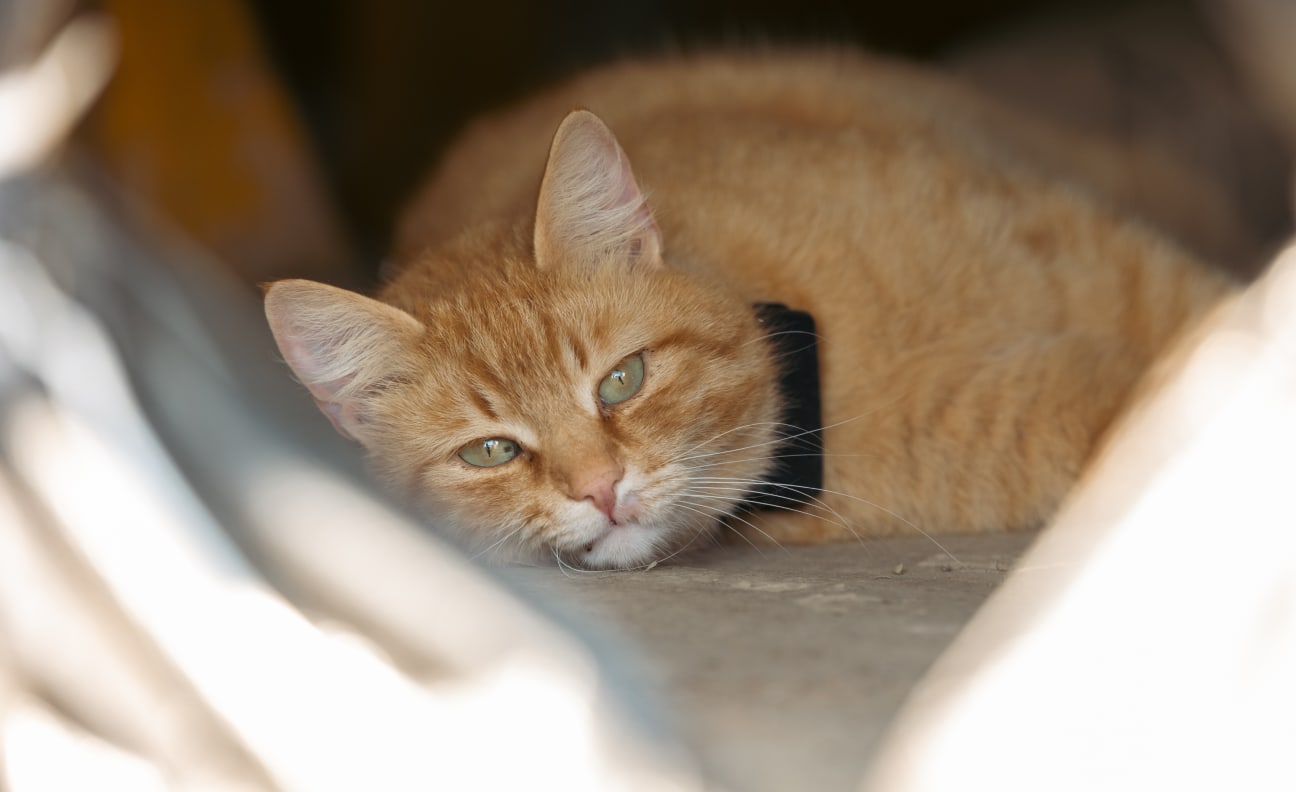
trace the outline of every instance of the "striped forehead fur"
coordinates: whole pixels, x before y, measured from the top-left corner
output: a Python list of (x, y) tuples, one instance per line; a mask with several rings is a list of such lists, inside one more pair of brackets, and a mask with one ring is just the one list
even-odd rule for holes
[(465, 388), (464, 376), (489, 383), (513, 383), (508, 392), (525, 392), (548, 388), (559, 373), (600, 375), (625, 356), (658, 343), (689, 344), (705, 349), (735, 344), (748, 320), (744, 307), (704, 289), (681, 288), (680, 277), (667, 271), (624, 273), (601, 269), (579, 273), (539, 271), (518, 263), (505, 277), (485, 275), (476, 289), (458, 291), (451, 299), (424, 305), (419, 317), (429, 329), (424, 342), (429, 375), (447, 388)]

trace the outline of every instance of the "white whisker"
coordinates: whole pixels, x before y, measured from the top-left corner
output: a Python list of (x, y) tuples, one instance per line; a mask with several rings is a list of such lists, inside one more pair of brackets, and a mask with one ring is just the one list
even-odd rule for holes
[[(745, 342), (743, 346), (749, 345), (753, 343), (759, 343), (770, 338), (787, 335), (804, 335), (809, 336), (818, 341), (822, 338), (819, 333), (806, 330), (789, 329), (772, 332)], [(779, 356), (785, 356), (789, 353), (783, 352)]]
[[(962, 564), (961, 560), (946, 548), (929, 533), (913, 522), (896, 512), (870, 500), (839, 491), (801, 485), (787, 484), (778, 485), (793, 490), (802, 490), (810, 492), (820, 492), (834, 495), (862, 503), (878, 510), (890, 516), (904, 524), (928, 540), (938, 549), (956, 563)], [(696, 480), (707, 483), (726, 483), (726, 479), (721, 478), (709, 479), (702, 478)]]
[(470, 556), (469, 559), (475, 561), (495, 550), (517, 536), (527, 525), (521, 524), (503, 535), (493, 543)]
[[(846, 454), (825, 454), (809, 453), (807, 454), (778, 454), (747, 457), (741, 460), (745, 462), (777, 462), (784, 459), (802, 458), (819, 456), (825, 459), (837, 457), (853, 458), (871, 456), (873, 455), (860, 453)], [(733, 464), (733, 460), (720, 459), (699, 464), (680, 465), (681, 469), (691, 474), (725, 467)]]
[[(858, 540), (862, 540), (858, 533), (852, 528), (843, 516), (821, 499), (814, 496), (808, 496), (811, 504), (829, 513), (834, 519), (830, 519), (807, 510), (782, 504), (757, 501), (756, 505), (769, 508), (775, 508), (802, 514), (828, 523), (837, 525), (848, 531)], [(701, 485), (692, 487), (683, 494), (686, 496), (697, 497), (734, 502), (738, 502), (723, 496), (695, 492), (696, 489), (720, 490), (729, 488), (718, 486)], [(767, 492), (761, 494), (757, 497), (766, 498), (772, 498), (793, 503), (806, 503), (806, 497), (796, 497)], [(776, 486), (788, 486), (780, 484)]]
[(626, 571), (645, 571), (673, 558), (691, 547), (700, 537), (704, 535), (705, 530), (698, 530), (682, 545), (674, 551), (667, 555), (659, 559), (654, 560), (640, 566), (628, 568)]
[(574, 577), (567, 571), (567, 566), (562, 558), (560, 553), (557, 547), (551, 547), (552, 552), (557, 563), (558, 567), (564, 576), (568, 578)]
[[(700, 515), (717, 524), (723, 525), (723, 518), (730, 516), (728, 512), (705, 504), (694, 504), (676, 503), (677, 507)], [(734, 530), (733, 533), (741, 538), (754, 548), (759, 554), (763, 555), (761, 548), (740, 532)], [(710, 511), (703, 511), (704, 507)], [(732, 526), (726, 526), (732, 530)]]
[[(695, 503), (687, 505), (679, 503), (680, 508), (708, 509), (722, 518), (721, 523), (725, 519), (732, 519), (743, 523), (759, 533), (780, 549), (787, 550), (769, 534), (750, 521), (741, 516), (707, 504)], [(742, 532), (734, 531), (737, 535), (743, 538), (760, 552), (760, 548), (747, 537), (743, 536)]]
[(735, 432), (747, 430), (754, 431), (769, 427), (790, 426), (782, 422), (753, 422), (728, 429), (698, 443), (683, 451), (680, 455), (666, 460), (667, 464), (689, 458), (688, 455), (695, 450)]
[[(841, 426), (860, 419), (865, 416), (861, 415), (853, 418), (844, 420), (818, 429), (803, 430), (793, 435), (781, 436), (759, 443), (734, 449), (678, 457), (671, 461), (683, 462), (693, 459), (698, 459), (727, 454), (784, 443)], [(770, 425), (791, 426), (790, 424), (770, 424)]]

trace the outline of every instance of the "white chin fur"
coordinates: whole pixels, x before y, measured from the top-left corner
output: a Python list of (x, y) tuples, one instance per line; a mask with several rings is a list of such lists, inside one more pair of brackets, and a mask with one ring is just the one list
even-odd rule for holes
[(574, 556), (584, 567), (604, 569), (637, 567), (649, 564), (660, 555), (660, 533), (653, 529), (634, 524), (611, 527), (604, 535), (593, 543), (589, 551), (583, 550)]
[(684, 513), (659, 498), (649, 498), (655, 505), (645, 509), (635, 521), (610, 526), (605, 517), (588, 503), (572, 504), (569, 512), (559, 518), (565, 529), (559, 539), (553, 543), (565, 562), (588, 569), (630, 569), (646, 567), (709, 535), (713, 526), (718, 525), (717, 519), (705, 515), (697, 516)]

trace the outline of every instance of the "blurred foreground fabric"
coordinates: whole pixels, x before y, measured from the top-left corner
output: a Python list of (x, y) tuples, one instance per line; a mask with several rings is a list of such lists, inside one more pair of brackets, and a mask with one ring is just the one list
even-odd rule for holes
[(1290, 494), (1296, 478), (1296, 245), (1285, 250), (1265, 275), (1154, 375), (1150, 398), (1129, 415), (1054, 522), (909, 698), (872, 770), (867, 789), (882, 792), (984, 788), (1007, 790), (1290, 790), (1296, 788), (1291, 746), (1296, 744), (1296, 507)]
[[(171, 236), (72, 157), (57, 167), (39, 164), (50, 140), (12, 156), (0, 173), (0, 699), (0, 787), (10, 792), (81, 789), (495, 789), (557, 784), (574, 789), (690, 789), (699, 786), (686, 761), (648, 712), (612, 686), (605, 656), (468, 564), (367, 488), (352, 450), (309, 420), (294, 386), (274, 359), (256, 299), (191, 247)], [(82, 21), (57, 38), (39, 65), (10, 72), (0, 120), (31, 118), (53, 99), (86, 44), (96, 48), (83, 70), (106, 66), (103, 26)], [(51, 137), (70, 119), (50, 123)], [(57, 110), (74, 116), (77, 101)]]

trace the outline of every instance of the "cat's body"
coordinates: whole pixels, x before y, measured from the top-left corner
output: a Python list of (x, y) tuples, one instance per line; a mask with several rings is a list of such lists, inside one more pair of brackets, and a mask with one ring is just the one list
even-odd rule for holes
[[(1154, 233), (1127, 223), (1057, 177), (1116, 184), (1081, 150), (1069, 161), (1064, 141), (919, 71), (849, 55), (710, 57), (622, 65), (587, 76), (471, 128), (412, 206), (402, 227), (393, 276), (377, 297), (400, 311), (316, 285), (290, 281), (271, 288), (266, 307), (284, 355), (340, 429), (364, 443), (380, 476), (486, 546), (552, 553), (588, 566), (630, 566), (649, 562), (712, 532), (766, 471), (781, 403), (774, 384), (778, 364), (752, 310), (755, 302), (781, 302), (812, 313), (818, 323), (825, 447), (825, 493), (802, 514), (775, 511), (731, 521), (741, 531), (782, 542), (819, 541), (911, 531), (983, 531), (1038, 526), (1054, 510), (1146, 367), (1172, 337), (1232, 287)], [(481, 440), (512, 442), (505, 463), (482, 467)], [(587, 112), (569, 115), (544, 157), (558, 122), (576, 105), (602, 117), (628, 156), (629, 169), (605, 127)]]

